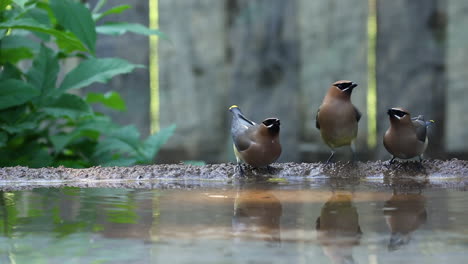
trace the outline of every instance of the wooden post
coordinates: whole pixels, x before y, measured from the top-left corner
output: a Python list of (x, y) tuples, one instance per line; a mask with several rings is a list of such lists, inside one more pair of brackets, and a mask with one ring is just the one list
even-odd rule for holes
[(423, 115), (428, 119), (434, 119), (436, 123), (429, 134), (430, 142), (427, 153), (429, 157), (439, 157), (445, 152), (443, 143), (445, 123), (445, 53), (446, 35), (445, 37), (446, 19), (444, 0), (377, 0), (377, 80), (378, 122), (377, 126), (379, 146), (377, 158), (391, 158), (383, 147), (382, 138), (389, 125), (388, 117), (386, 113), (387, 109), (398, 106), (404, 107), (414, 116)]

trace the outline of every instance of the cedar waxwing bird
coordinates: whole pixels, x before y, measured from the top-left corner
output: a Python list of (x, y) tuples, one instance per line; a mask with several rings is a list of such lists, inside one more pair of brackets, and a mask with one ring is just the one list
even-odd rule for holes
[(240, 163), (242, 161), (254, 167), (266, 167), (277, 160), (281, 153), (281, 146), (279, 138), (280, 126), (280, 120), (276, 118), (267, 118), (262, 123), (258, 124), (246, 118), (242, 113), (238, 106), (234, 105), (229, 108), (229, 109), (233, 116), (231, 127), (231, 133), (233, 141), (233, 146), (236, 157), (239, 170), (242, 176), (243, 174), (243, 170)]
[(393, 163), (395, 158), (405, 159), (409, 159), (418, 156), (421, 163), (422, 160), (422, 155), (428, 145), (427, 132), (427, 126), (434, 122), (433, 120), (427, 121), (424, 120), (424, 116), (420, 115), (415, 118), (411, 118), (410, 114), (404, 108), (392, 108), (387, 111), (390, 121), (390, 126), (384, 135), (383, 142), (385, 147), (389, 153), (393, 155), (389, 163)]
[(248, 189), (250, 190), (239, 190), (234, 201), (234, 213), (232, 219), (232, 226), (235, 243), (236, 242), (247, 240), (262, 240), (270, 242), (275, 245), (279, 245), (281, 241), (280, 232), (280, 222), (282, 214), (282, 206), (280, 200), (276, 197), (272, 191), (266, 190)]
[(344, 193), (334, 193), (322, 207), (320, 215), (316, 221), (317, 239), (325, 254), (331, 259), (332, 263), (344, 263), (348, 264), (355, 263), (353, 258), (352, 251), (353, 247), (360, 244), (362, 233), (359, 223), (359, 218), (357, 209), (352, 202), (352, 194)]
[(394, 193), (392, 197), (387, 201), (385, 203), (383, 210), (386, 222), (391, 232), (390, 240), (388, 245), (388, 249), (393, 251), (404, 245), (408, 244), (411, 239), (411, 234), (423, 224), (426, 223), (427, 218), (426, 205), (426, 198), (420, 194), (398, 194)]
[(361, 113), (351, 102), (351, 94), (354, 88), (359, 85), (351, 81), (341, 80), (332, 84), (323, 100), (322, 104), (319, 108), (316, 115), (316, 128), (320, 130), (321, 136), (324, 141), (331, 149), (331, 154), (327, 161), (328, 164), (332, 159), (335, 153), (334, 149), (343, 146), (350, 146), (353, 156), (353, 161), (355, 156), (354, 141), (357, 136), (358, 128), (358, 123), (361, 117)]

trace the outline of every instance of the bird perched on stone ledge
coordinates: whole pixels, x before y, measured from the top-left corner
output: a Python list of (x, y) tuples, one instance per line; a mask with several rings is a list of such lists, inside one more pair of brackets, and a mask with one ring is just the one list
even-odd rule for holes
[(258, 124), (246, 118), (242, 113), (238, 106), (234, 105), (229, 108), (229, 110), (232, 114), (231, 134), (233, 141), (233, 146), (236, 157), (239, 170), (242, 176), (244, 173), (241, 163), (241, 161), (257, 168), (263, 167), (267, 167), (278, 159), (281, 153), (281, 146), (279, 138), (280, 126), (280, 120), (276, 118), (267, 118), (262, 123)]
[(406, 159), (410, 159), (418, 156), (421, 164), (422, 159), (422, 155), (428, 145), (427, 130), (427, 126), (435, 122), (433, 120), (427, 121), (424, 120), (424, 116), (420, 115), (412, 119), (408, 111), (402, 108), (392, 108), (387, 111), (390, 121), (390, 126), (384, 135), (383, 142), (385, 147), (389, 153), (393, 155), (390, 164), (392, 164), (395, 158)]
[(354, 88), (358, 86), (356, 83), (350, 81), (342, 80), (332, 84), (323, 100), (322, 104), (317, 111), (316, 120), (316, 128), (320, 130), (321, 136), (324, 141), (331, 149), (331, 154), (327, 161), (328, 164), (332, 159), (335, 152), (335, 148), (343, 146), (350, 146), (354, 158), (355, 152), (354, 145), (354, 141), (357, 136), (358, 128), (358, 123), (361, 117), (361, 113), (352, 103), (350, 97)]

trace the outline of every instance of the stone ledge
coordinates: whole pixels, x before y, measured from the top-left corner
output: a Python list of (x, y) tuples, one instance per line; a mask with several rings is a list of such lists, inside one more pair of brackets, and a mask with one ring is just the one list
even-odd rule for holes
[(246, 168), (246, 176), (240, 177), (237, 173), (235, 163), (211, 164), (201, 166), (177, 164), (167, 164), (124, 167), (95, 167), (83, 169), (75, 169), (62, 167), (33, 169), (25, 167), (10, 167), (0, 168), (0, 188), (6, 188), (14, 186), (71, 186), (90, 187), (105, 186), (112, 187), (131, 186), (131, 188), (151, 188), (155, 180), (214, 181), (224, 184), (235, 181), (252, 182), (266, 181), (275, 182), (299, 180), (311, 180), (347, 183), (364, 179), (391, 184), (408, 184), (414, 182), (434, 184), (438, 183), (463, 188), (468, 180), (468, 161), (453, 159), (448, 161), (436, 160), (424, 160), (422, 169), (416, 162), (397, 162), (391, 165), (382, 161), (357, 162), (353, 164), (339, 162), (328, 165), (321, 163), (277, 163), (272, 165), (273, 170)]

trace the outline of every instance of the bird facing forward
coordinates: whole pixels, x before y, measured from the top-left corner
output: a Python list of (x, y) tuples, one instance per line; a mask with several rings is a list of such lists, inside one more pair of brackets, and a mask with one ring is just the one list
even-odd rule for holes
[(433, 120), (427, 121), (424, 120), (424, 116), (420, 115), (415, 118), (411, 118), (410, 113), (406, 110), (402, 108), (392, 108), (387, 111), (390, 121), (390, 126), (384, 135), (383, 142), (385, 147), (389, 153), (393, 155), (393, 156), (389, 163), (393, 163), (395, 158), (408, 159), (418, 156), (420, 163), (422, 160), (422, 155), (428, 145), (427, 132), (427, 126), (435, 122)]
[(358, 123), (361, 117), (361, 113), (359, 111), (352, 103), (350, 97), (354, 88), (358, 86), (356, 83), (350, 81), (342, 80), (332, 84), (323, 100), (322, 104), (317, 111), (316, 120), (316, 128), (320, 130), (321, 136), (324, 141), (331, 149), (331, 154), (327, 161), (328, 164), (332, 159), (335, 152), (335, 148), (343, 146), (350, 146), (353, 154), (353, 160), (355, 154), (354, 141), (357, 136), (358, 128)]
[(262, 123), (258, 124), (246, 118), (242, 113), (238, 106), (234, 105), (229, 108), (229, 110), (232, 114), (231, 134), (233, 141), (233, 146), (236, 157), (239, 170), (242, 176), (243, 174), (243, 170), (241, 165), (241, 161), (257, 168), (262, 167), (266, 167), (277, 160), (281, 153), (281, 146), (279, 138), (280, 126), (280, 120), (276, 118), (267, 118)]

